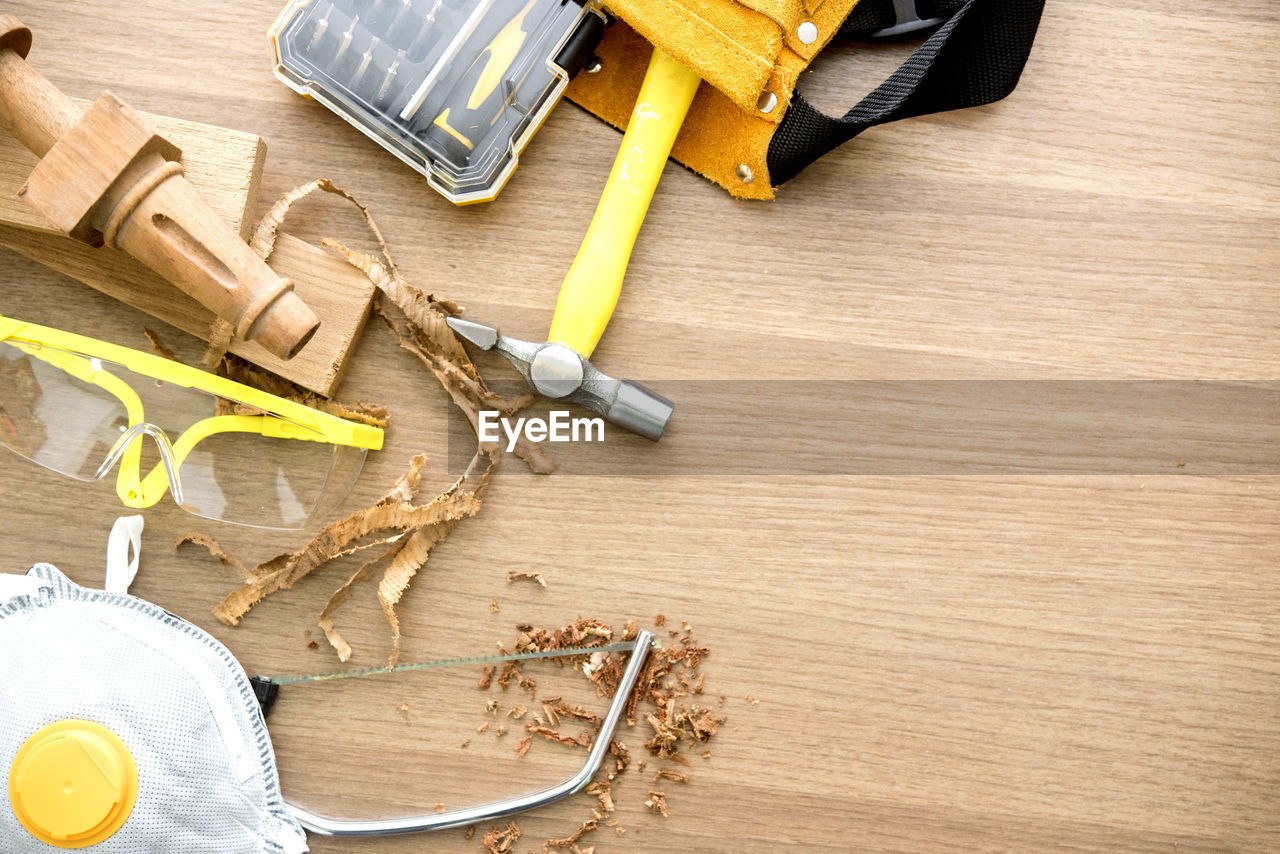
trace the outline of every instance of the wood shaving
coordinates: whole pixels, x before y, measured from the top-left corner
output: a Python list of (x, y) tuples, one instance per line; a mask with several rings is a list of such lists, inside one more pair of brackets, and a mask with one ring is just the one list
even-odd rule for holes
[[(377, 545), (392, 544), (372, 565), (387, 559), (388, 563), (378, 587), (378, 598), (392, 631), (393, 648), (387, 666), (394, 666), (400, 655), (400, 633), (395, 608), (416, 572), (425, 564), (430, 552), (464, 519), (473, 516), (479, 508), (497, 460), (491, 456), (477, 484), (470, 473), (465, 473), (445, 492), (426, 504), (414, 504), (426, 456), (420, 455), (413, 458), (409, 470), (379, 502), (325, 527), (298, 551), (282, 553), (258, 565), (248, 575), (244, 586), (228, 595), (212, 612), (220, 621), (236, 626), (249, 610), (271, 593), (293, 587), (297, 582), (335, 558)], [(364, 565), (337, 590), (319, 618), (325, 634), (343, 662), (351, 656), (350, 648), (332, 626), (331, 614), (349, 596), (351, 587), (368, 577), (371, 564)], [(189, 542), (204, 546), (226, 566), (229, 556), (209, 537), (193, 532), (178, 537), (177, 547)]]
[(468, 825), (464, 832), (464, 839), (469, 840), (473, 838), (476, 831), (475, 825)]
[(561, 733), (547, 726), (532, 723), (526, 725), (526, 731), (533, 734), (538, 735), (547, 740), (574, 747), (587, 747), (590, 743), (590, 734), (583, 733), (576, 737)]
[(491, 600), (489, 606), (490, 611), (494, 613), (500, 612), (501, 608), (496, 598)]
[[(494, 675), (496, 671), (496, 666), (491, 665), (485, 667), (479, 680), (478, 679), (477, 687), (482, 690), (488, 690), (491, 686)], [(497, 706), (497, 700), (491, 700), (494, 710)]]
[[(498, 459), (497, 448), (478, 447), (475, 464), (449, 488), (430, 502), (417, 500), (423, 457), (415, 457), (407, 473), (377, 504), (328, 525), (302, 549), (277, 555), (249, 570), (205, 535), (194, 532), (179, 538), (178, 544), (201, 544), (224, 565), (240, 569), (245, 585), (227, 596), (213, 611), (220, 621), (234, 626), (263, 598), (290, 587), (334, 559), (371, 547), (385, 547), (381, 555), (364, 564), (333, 592), (317, 620), (341, 661), (348, 661), (353, 651), (334, 626), (334, 613), (348, 600), (353, 588), (372, 577), (374, 569), (383, 566), (376, 594), (392, 633), (392, 649), (387, 659), (390, 667), (398, 663), (401, 639), (396, 607), (432, 550), (463, 520), (476, 515)], [(475, 428), (480, 409), (496, 409), (509, 416), (536, 399), (532, 393), (509, 399), (491, 392), (475, 368), (461, 343), (444, 321), (461, 310), (456, 304), (423, 292), (402, 279), (378, 226), (364, 205), (326, 179), (319, 179), (285, 192), (257, 226), (249, 244), (262, 259), (271, 256), (279, 228), (294, 203), (318, 190), (342, 197), (357, 207), (377, 241), (383, 260), (355, 251), (328, 237), (321, 242), (362, 271), (403, 316), (403, 321), (390, 317), (379, 304), (376, 308), (401, 345), (425, 364)], [(382, 425), (386, 419), (385, 409), (364, 405), (344, 406), (304, 391), (225, 352), (226, 340), (214, 335), (205, 356), (207, 363), (234, 379), (346, 418)], [(536, 472), (552, 472), (556, 466), (540, 449), (526, 442), (515, 450)]]
[(587, 792), (596, 796), (598, 801), (600, 810), (606, 815), (610, 814), (615, 811), (615, 806), (611, 792), (611, 783), (608, 781), (596, 781), (589, 784), (586, 788)]
[(670, 814), (666, 802), (666, 793), (659, 791), (650, 791), (648, 800), (645, 801), (645, 806), (649, 808), (652, 813), (656, 814), (660, 814), (664, 817), (669, 817)]
[(527, 707), (520, 705), (515, 705), (508, 710), (507, 715), (509, 717), (518, 720), (522, 718), (527, 712)]
[(158, 334), (149, 327), (144, 327), (143, 332), (150, 342), (154, 353), (158, 356), (176, 362), (183, 363), (172, 350), (163, 344)]
[[(373, 426), (386, 428), (388, 420), (388, 412), (385, 406), (364, 402), (344, 403), (324, 397), (268, 372), (237, 356), (226, 355), (219, 365), (219, 374), (235, 381), (302, 404), (338, 417)], [(222, 400), (218, 414), (253, 414), (259, 410)]]
[(564, 849), (572, 847), (586, 834), (595, 831), (599, 823), (595, 820), (590, 820), (585, 822), (573, 833), (566, 837), (548, 839), (544, 844), (543, 848), (544, 852), (551, 848), (560, 849)]
[[(704, 691), (706, 675), (698, 670), (711, 651), (693, 639), (691, 628), (676, 643), (650, 652), (632, 697), (628, 698), (629, 726), (642, 725), (649, 733), (644, 745), (648, 753), (678, 766), (691, 767), (692, 763), (685, 751), (714, 737), (725, 720), (692, 700)], [(518, 625), (514, 648), (518, 653), (606, 645), (620, 634), (598, 620), (584, 619), (556, 629), (537, 628), (527, 624)], [(621, 740), (615, 738), (608, 747), (614, 762), (606, 763), (585, 790), (596, 798), (589, 821), (611, 826), (619, 837), (626, 832), (612, 816), (616, 808), (613, 783), (632, 767), (631, 754)], [(603, 697), (615, 697), (627, 653), (593, 652), (542, 660), (539, 665), (575, 665)], [(592, 733), (585, 732), (575, 739), (535, 716), (533, 723), (526, 724), (526, 734), (517, 747), (518, 756), (527, 753), (534, 735), (568, 746), (589, 746)], [(543, 702), (542, 711), (548, 721), (585, 720), (597, 733), (603, 721), (600, 716), (557, 697)], [(650, 789), (644, 805), (656, 815), (669, 816), (668, 794)], [(587, 851), (576, 847), (575, 836), (546, 839), (542, 851)], [(656, 771), (652, 779), (688, 783), (692, 775), (677, 767), (665, 767)], [(629, 622), (620, 636), (634, 638), (639, 627)], [(508, 710), (508, 717), (523, 717), (528, 711), (523, 705)], [(642, 758), (634, 767), (643, 774), (647, 762)], [(510, 679), (528, 679), (522, 674), (512, 673)], [(704, 759), (710, 759), (710, 750), (700, 751)], [(503, 653), (509, 652), (507, 644), (498, 644)]]
[(221, 318), (215, 318), (211, 325), (207, 336), (208, 342), (201, 358), (201, 365), (208, 370), (215, 370), (227, 355), (227, 351), (235, 332), (235, 326), (228, 321)]
[(490, 728), (490, 724), (487, 720), (478, 726), (476, 731), (478, 734), (486, 732)]
[(505, 692), (509, 687), (513, 678), (518, 679), (519, 675), (519, 667), (517, 662), (509, 661), (504, 663), (501, 673), (497, 680), (500, 687)]
[(561, 715), (589, 722), (598, 727), (603, 723), (602, 717), (586, 709), (579, 705), (571, 706), (561, 700), (553, 706), (549, 707), (549, 711), (557, 715)]
[(508, 821), (504, 827), (500, 828), (496, 826), (486, 833), (482, 839), (482, 843), (485, 847), (486, 854), (510, 854), (514, 849), (515, 844), (523, 833), (514, 821)]
[(541, 587), (546, 588), (547, 584), (541, 573), (529, 571), (510, 570), (507, 575), (507, 579), (510, 584), (521, 580), (530, 580), (535, 582)]
[(759, 704), (759, 700), (751, 695), (746, 695), (745, 699), (746, 699), (749, 704), (754, 706)]

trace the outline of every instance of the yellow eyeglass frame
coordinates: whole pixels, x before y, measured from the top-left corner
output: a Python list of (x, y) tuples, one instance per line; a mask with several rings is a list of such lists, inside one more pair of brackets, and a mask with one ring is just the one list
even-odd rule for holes
[[(88, 384), (98, 386), (120, 400), (126, 409), (130, 428), (145, 424), (143, 405), (136, 391), (124, 380), (94, 364), (94, 358), (120, 365), (135, 373), (177, 386), (194, 389), (264, 411), (264, 415), (226, 415), (206, 417), (187, 428), (172, 445), (175, 472), (198, 443), (219, 433), (247, 433), (268, 437), (320, 442), (370, 450), (381, 450), (385, 433), (379, 427), (351, 422), (276, 395), (155, 355), (68, 332), (0, 315), (0, 343), (8, 343)], [(131, 441), (121, 457), (116, 486), (117, 497), (129, 508), (141, 509), (155, 505), (169, 489), (168, 473), (158, 464), (144, 478), (140, 472), (143, 438), (140, 434)]]

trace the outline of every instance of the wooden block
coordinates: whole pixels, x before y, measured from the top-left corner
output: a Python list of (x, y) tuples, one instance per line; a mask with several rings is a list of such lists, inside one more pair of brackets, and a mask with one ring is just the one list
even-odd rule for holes
[[(368, 317), (375, 289), (366, 277), (337, 256), (282, 232), (270, 260), (273, 270), (294, 280), (297, 294), (322, 318), (322, 325), (310, 343), (292, 360), (282, 361), (255, 343), (233, 338), (230, 351), (284, 378), (326, 396), (331, 395), (343, 376), (348, 358)], [(0, 225), (0, 244), (81, 281), (106, 294), (206, 341), (215, 315), (130, 257), (110, 248), (93, 249), (64, 235)]]
[[(182, 150), (185, 174), (219, 216), (244, 237), (248, 237), (254, 223), (248, 218), (256, 205), (259, 183), (266, 152), (265, 143), (257, 135), (142, 112), (143, 117), (157, 130)], [(60, 233), (17, 195), (40, 159), (9, 134), (0, 131), (0, 223), (56, 234)], [(86, 108), (94, 102), (76, 99), (76, 105)]]
[[(91, 248), (57, 231), (16, 195), (39, 159), (14, 138), (0, 131), (0, 244), (206, 341), (215, 318), (213, 313), (135, 260), (112, 248)], [(291, 360), (283, 361), (256, 344), (234, 338), (229, 350), (276, 374), (320, 394), (332, 395), (345, 371), (346, 362), (367, 320), (375, 291), (368, 279), (333, 254), (282, 233), (269, 263), (278, 274), (293, 279), (296, 292), (322, 319), (317, 335)], [(248, 215), (255, 207), (266, 145), (255, 135), (144, 113), (152, 125), (181, 149), (186, 175), (219, 215), (246, 239), (254, 224)]]

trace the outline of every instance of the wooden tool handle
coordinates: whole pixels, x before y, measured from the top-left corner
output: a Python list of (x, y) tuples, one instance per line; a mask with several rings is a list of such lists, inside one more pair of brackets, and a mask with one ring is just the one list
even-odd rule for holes
[(11, 15), (0, 15), (0, 124), (42, 158), (20, 192), (26, 203), (61, 231), (87, 244), (119, 247), (233, 325), (239, 338), (255, 341), (280, 359), (291, 359), (316, 333), (320, 320), (294, 293), (292, 282), (275, 274), (214, 211), (186, 180), (179, 160), (181, 151), (153, 130), (141, 116), (108, 93), (83, 111), (24, 61), (31, 45), (31, 32)]
[(80, 120), (82, 113), (70, 99), (26, 63), (32, 40), (31, 32), (14, 16), (0, 13), (0, 124), (39, 157), (43, 157), (58, 139)]

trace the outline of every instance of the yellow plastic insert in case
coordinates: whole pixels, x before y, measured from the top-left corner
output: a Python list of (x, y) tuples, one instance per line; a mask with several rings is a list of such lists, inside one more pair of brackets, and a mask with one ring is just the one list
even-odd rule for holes
[(606, 16), (596, 0), (291, 0), (271, 28), (276, 74), (285, 84), (325, 105), (425, 177), (431, 186), (458, 205), (493, 200), (515, 169), (521, 152), (560, 98), (568, 82), (587, 63), (604, 32)]
[(47, 844), (65, 849), (84, 848), (106, 840), (122, 827), (132, 812), (138, 792), (138, 773), (133, 757), (125, 743), (114, 733), (99, 724), (80, 720), (65, 720), (50, 725), (33, 734), (17, 752), (9, 776), (9, 795), (15, 815), (32, 836)]

